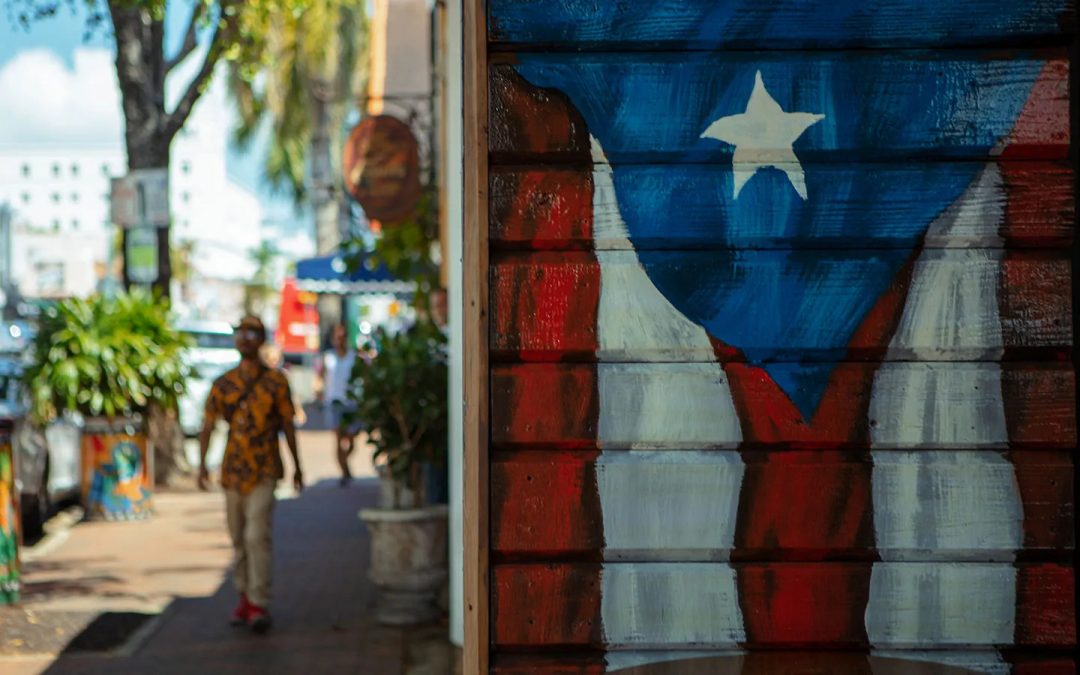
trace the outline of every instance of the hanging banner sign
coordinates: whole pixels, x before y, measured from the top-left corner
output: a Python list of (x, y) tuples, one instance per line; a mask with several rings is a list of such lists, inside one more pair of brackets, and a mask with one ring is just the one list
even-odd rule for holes
[(392, 223), (408, 217), (416, 207), (421, 191), (419, 176), (419, 157), (418, 144), (408, 125), (394, 117), (380, 115), (367, 118), (354, 127), (349, 136), (343, 151), (343, 168), (346, 189), (361, 206), (368, 218)]

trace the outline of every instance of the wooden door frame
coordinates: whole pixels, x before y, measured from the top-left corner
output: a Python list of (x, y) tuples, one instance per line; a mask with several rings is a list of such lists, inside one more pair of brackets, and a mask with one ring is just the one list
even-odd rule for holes
[(488, 267), (488, 99), (486, 9), (486, 0), (462, 0), (463, 102), (463, 312), (464, 455), (463, 470), (464, 605), (464, 637), (463, 672), (471, 675), (489, 672), (490, 633), (489, 624), (489, 449)]

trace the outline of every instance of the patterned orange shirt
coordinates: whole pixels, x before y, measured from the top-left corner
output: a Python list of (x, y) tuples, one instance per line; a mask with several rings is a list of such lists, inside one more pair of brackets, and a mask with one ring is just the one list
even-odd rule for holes
[(281, 371), (263, 366), (259, 367), (244, 361), (239, 366), (227, 372), (215, 381), (208, 397), (205, 409), (206, 422), (222, 419), (229, 423), (229, 434), (221, 470), (221, 483), (223, 487), (247, 494), (259, 483), (268, 478), (281, 479), (284, 473), (279, 444), (279, 434), (284, 428), (285, 421), (293, 419), (295, 412), (288, 381)]

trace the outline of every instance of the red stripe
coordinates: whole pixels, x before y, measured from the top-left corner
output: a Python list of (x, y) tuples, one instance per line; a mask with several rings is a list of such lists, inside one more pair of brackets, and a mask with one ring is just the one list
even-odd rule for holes
[(503, 554), (539, 557), (556, 557), (571, 554), (599, 554), (604, 545), (602, 508), (596, 483), (595, 462), (600, 452), (592, 451), (571, 452), (524, 452), (491, 464), (492, 549)]
[(591, 252), (571, 253), (536, 253), (525, 256), (510, 256), (493, 265), (491, 277), (492, 321), (491, 350), (496, 358), (514, 358), (535, 361), (550, 361), (568, 358), (594, 359), (597, 347), (596, 319), (601, 291), (601, 269)]
[(491, 176), (490, 236), (493, 243), (510, 242), (536, 249), (549, 248), (591, 247), (593, 214), (592, 209), (593, 187), (591, 174), (582, 171), (554, 170), (518, 172), (495, 169)]
[(492, 576), (492, 622), (494, 643), (500, 648), (526, 647), (540, 645), (602, 645), (600, 565), (504, 565), (495, 567)]
[(1018, 571), (1015, 627), (1015, 642), (1019, 645), (1077, 645), (1074, 570), (1070, 567), (1051, 565), (1031, 566), (1021, 566)]

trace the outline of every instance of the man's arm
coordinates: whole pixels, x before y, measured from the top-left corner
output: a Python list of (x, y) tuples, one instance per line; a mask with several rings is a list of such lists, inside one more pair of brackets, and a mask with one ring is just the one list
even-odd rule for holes
[(208, 489), (209, 479), (209, 474), (206, 465), (206, 459), (208, 452), (210, 440), (216, 420), (208, 416), (204, 418), (204, 423), (199, 435), (199, 454), (198, 485), (199, 489), (204, 491)]
[(283, 423), (283, 430), (292, 459), (294, 467), (294, 476), (293, 481), (295, 490), (300, 493), (304, 487), (303, 474), (297, 445), (295, 426), (292, 417), (287, 417)]
[(204, 491), (208, 489), (209, 483), (209, 475), (206, 463), (210, 440), (217, 420), (217, 387), (215, 383), (208, 395), (204, 410), (203, 423), (199, 436), (199, 464), (197, 482), (199, 489)]
[(281, 421), (281, 430), (285, 434), (286, 440), (292, 459), (294, 467), (294, 476), (293, 483), (296, 491), (301, 492), (304, 486), (302, 469), (300, 461), (296, 437), (295, 420), (296, 411), (294, 407), (291, 389), (287, 379), (283, 373), (279, 373), (282, 385), (278, 390), (278, 398), (276, 402)]

